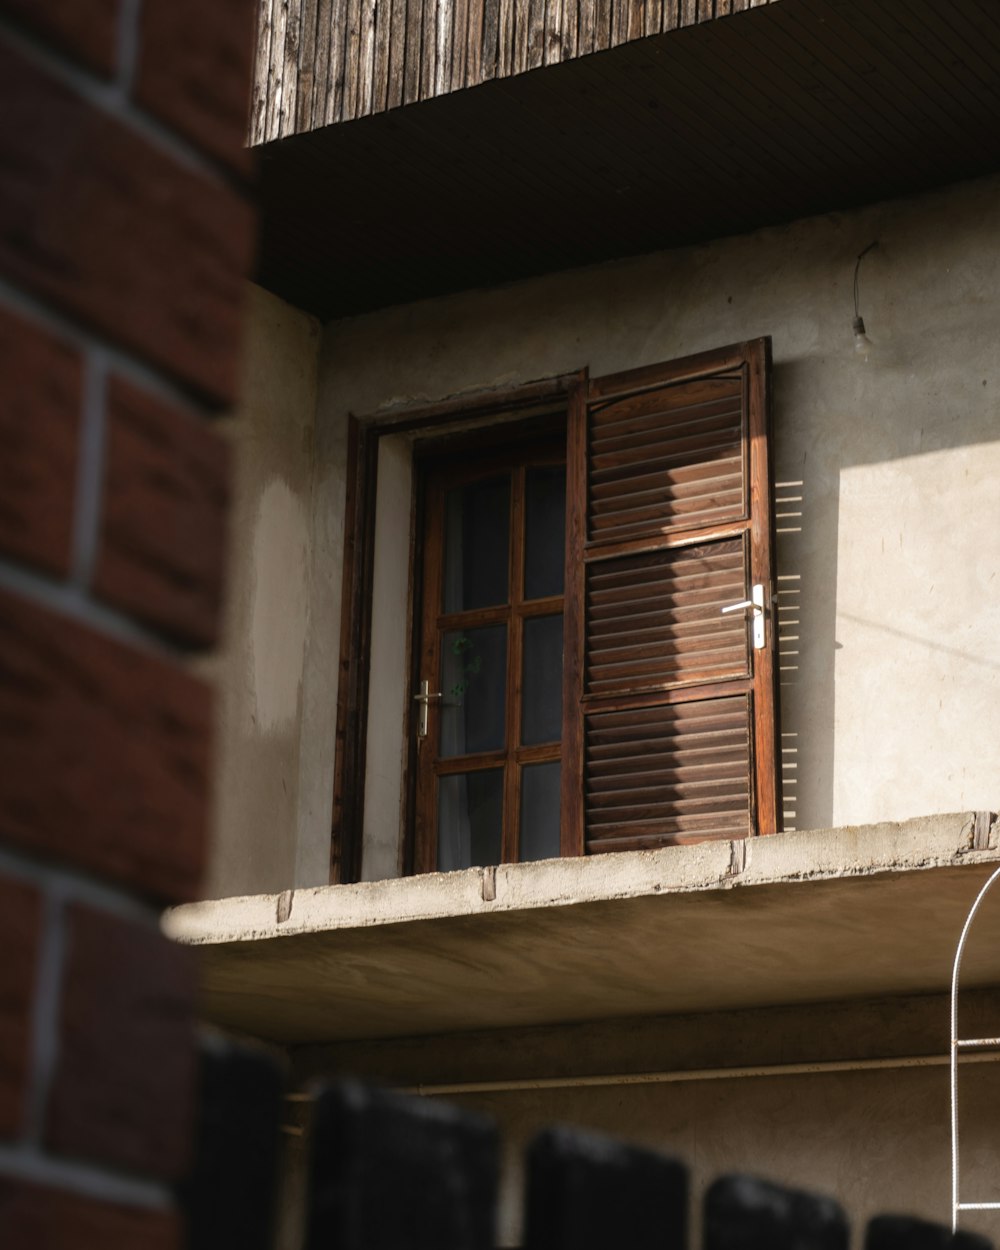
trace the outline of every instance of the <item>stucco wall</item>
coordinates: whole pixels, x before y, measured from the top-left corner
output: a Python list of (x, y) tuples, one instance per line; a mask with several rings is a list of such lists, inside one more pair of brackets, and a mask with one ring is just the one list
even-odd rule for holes
[[(321, 526), (316, 524), (314, 505), (321, 476), (314, 431), (320, 328), (316, 322), (254, 286), (250, 288), (242, 405), (219, 425), (233, 444), (233, 498), (224, 644), (212, 666), (218, 696), (215, 829), (206, 890), (207, 897), (280, 889), (325, 879), (329, 848), (303, 828), (303, 817), (316, 786), (327, 789), (327, 838), (332, 749), (329, 727), (322, 737), (329, 760), (321, 760), (317, 776), (303, 775), (305, 763), (316, 764), (302, 743), (303, 711), (309, 692), (303, 680), (311, 645), (310, 630), (320, 608), (332, 611), (313, 575), (313, 560), (327, 545), (327, 530), (342, 531), (342, 501)], [(320, 732), (331, 718), (322, 709), (312, 717)]]
[[(740, 1171), (837, 1197), (851, 1217), (853, 1250), (861, 1250), (864, 1222), (879, 1214), (911, 1214), (945, 1224), (950, 1223), (950, 1149), (947, 1068), (931, 1067), (699, 1081), (669, 1084), (490, 1094), (449, 1099), (497, 1121), (503, 1145), (498, 1246), (521, 1245), (523, 1197), (522, 1161), (526, 1145), (537, 1132), (554, 1124), (572, 1124), (654, 1149), (684, 1161), (690, 1169), (691, 1246), (700, 1245), (700, 1208), (706, 1186), (721, 1173)], [(999, 1140), (996, 1111), (1000, 1103), (1000, 1065), (980, 1065), (963, 1081), (963, 1197), (967, 1200), (996, 1200), (1000, 1194), (996, 1181)], [(276, 1250), (301, 1250), (306, 1160), (300, 1138), (292, 1139), (284, 1162), (285, 1191)], [(1000, 1234), (1000, 1214), (993, 1212), (964, 1213), (961, 1227), (996, 1239)]]
[[(519, 1245), (523, 1177), (519, 1166), (524, 1147), (534, 1134), (552, 1123), (573, 1123), (664, 1151), (687, 1162), (691, 1170), (694, 1227), (691, 1244), (698, 1245), (698, 1213), (705, 1186), (723, 1172), (742, 1171), (839, 1197), (852, 1216), (855, 1250), (860, 1250), (859, 1226), (876, 1214), (909, 1213), (947, 1224), (950, 1219), (950, 1149), (947, 1071), (946, 1067), (713, 1080), (659, 1085), (493, 1094), (457, 1100), (499, 1121), (505, 1147), (499, 1245)], [(1000, 1102), (1000, 1067), (982, 1065), (963, 1078), (963, 1195), (969, 1200), (997, 1199), (996, 1169), (1000, 1139), (995, 1112)], [(962, 1226), (995, 1237), (1000, 1233), (998, 1213), (969, 1213)]]
[[(408, 1089), (453, 1085), (443, 1096), (495, 1120), (503, 1146), (500, 1245), (520, 1243), (524, 1148), (536, 1133), (554, 1124), (573, 1124), (674, 1155), (690, 1167), (694, 1246), (703, 1189), (722, 1172), (742, 1171), (837, 1196), (851, 1215), (855, 1235), (874, 1214), (909, 1213), (947, 1224), (950, 1217), (950, 1152), (947, 994), (914, 997), (541, 1028), (293, 1049), (293, 1078), (303, 1086), (343, 1071)], [(961, 1066), (959, 1082), (963, 1201), (998, 1199), (1000, 1066), (994, 1058)], [(975, 1036), (996, 1027), (997, 991), (963, 995), (963, 1031)], [(995, 1238), (1000, 1232), (1000, 1213), (965, 1213), (961, 1223)], [(296, 1202), (288, 1202), (282, 1250), (299, 1250)], [(461, 1093), (452, 1083), (498, 1080), (508, 1088)], [(304, 1157), (299, 1150), (288, 1161), (288, 1180), (301, 1186)], [(572, 1084), (580, 1076), (601, 1084)]]
[[(255, 293), (246, 405), (233, 424), (239, 467), (224, 704), (219, 836), (210, 893), (229, 894), (325, 882), (334, 730), (347, 413), (373, 414), (398, 406), (589, 367), (597, 376), (759, 335), (773, 338), (786, 823), (799, 829), (903, 819), (917, 814), (1000, 806), (1000, 634), (995, 625), (1000, 539), (997, 336), (1000, 324), (1000, 179), (988, 179), (848, 214), (825, 216), (721, 242), (393, 309), (329, 326), (322, 334), (318, 381), (312, 371), (319, 335), (313, 323), (263, 293)], [(374, 626), (369, 762), (379, 786), (367, 809), (365, 876), (396, 871), (402, 751), (387, 729), (407, 698), (398, 678), (405, 653), (405, 533), (388, 534), (384, 517), (375, 579), (388, 610)], [(874, 237), (881, 243), (862, 266), (862, 310), (877, 348), (867, 364), (853, 353), (851, 280), (855, 255)], [(394, 508), (407, 513), (405, 460), (393, 455)]]

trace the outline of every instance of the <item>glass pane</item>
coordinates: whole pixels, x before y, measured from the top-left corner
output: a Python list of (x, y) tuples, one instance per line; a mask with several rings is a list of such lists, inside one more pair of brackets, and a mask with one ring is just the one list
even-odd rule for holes
[(559, 741), (561, 736), (563, 640), (563, 615), (559, 614), (526, 619), (524, 623), (523, 652), (522, 729), (521, 741), (525, 746)]
[(560, 762), (555, 762), (526, 766), (522, 769), (520, 812), (520, 862), (559, 857), (560, 852)]
[(566, 466), (545, 466), (527, 469), (525, 490), (526, 530), (525, 541), (524, 598), (531, 599), (564, 593)]
[(445, 632), (442, 644), (441, 686), (442, 696), (440, 757), (448, 757), (503, 748), (505, 744), (506, 626), (502, 624)]
[(508, 601), (508, 573), (510, 478), (506, 476), (448, 490), (445, 503), (445, 541), (443, 607), (444, 612), (460, 611), (504, 604)]
[(503, 768), (444, 776), (439, 779), (437, 867), (441, 871), (499, 864), (501, 857), (503, 790)]

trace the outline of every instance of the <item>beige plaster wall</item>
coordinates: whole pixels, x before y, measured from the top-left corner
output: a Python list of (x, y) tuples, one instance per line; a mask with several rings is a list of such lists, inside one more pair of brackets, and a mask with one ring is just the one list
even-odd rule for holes
[[(947, 1068), (931, 1067), (713, 1080), (670, 1084), (490, 1094), (449, 1099), (497, 1121), (503, 1143), (498, 1246), (521, 1245), (523, 1198), (522, 1154), (535, 1133), (554, 1124), (572, 1124), (654, 1149), (685, 1161), (690, 1170), (690, 1246), (700, 1245), (700, 1209), (706, 1187), (721, 1174), (738, 1171), (837, 1197), (850, 1215), (853, 1250), (861, 1250), (865, 1221), (879, 1214), (911, 1214), (945, 1224), (950, 1222), (950, 1149)], [(1000, 1065), (979, 1065), (962, 1085), (963, 1196), (969, 1199), (998, 1199)], [(297, 1138), (285, 1160), (285, 1195), (276, 1250), (302, 1250), (302, 1212), (306, 1156)], [(963, 1214), (962, 1228), (1000, 1238), (1000, 1212)]]
[[(208, 897), (286, 888), (323, 879), (329, 852), (329, 803), (332, 751), (328, 725), (322, 741), (328, 759), (315, 760), (303, 740), (303, 711), (310, 693), (304, 676), (314, 640), (310, 637), (321, 607), (323, 624), (335, 609), (313, 567), (318, 555), (331, 547), (330, 532), (342, 533), (342, 501), (334, 501), (330, 519), (317, 525), (316, 502), (321, 466), (314, 435), (320, 325), (257, 287), (250, 287), (242, 405), (220, 425), (233, 444), (233, 495), (224, 641), (210, 668), (218, 690), (215, 829), (205, 890)], [(308, 827), (316, 790), (325, 790), (325, 830)], [(312, 718), (321, 732), (328, 719), (322, 710)], [(326, 578), (339, 595), (339, 582), (330, 568)]]
[[(897, 819), (938, 811), (997, 808), (1000, 798), (1000, 646), (994, 611), (1000, 580), (1000, 424), (998, 420), (1000, 293), (1000, 181), (992, 178), (847, 214), (829, 215), (706, 245), (397, 308), (328, 326), (323, 349), (328, 398), (319, 411), (320, 427), (338, 428), (348, 411), (370, 415), (403, 404), (536, 379), (588, 365), (597, 376), (759, 335), (773, 336), (784, 740), (787, 827), (814, 828)], [(862, 268), (862, 310), (876, 349), (868, 363), (854, 356), (851, 332), (853, 258), (875, 237), (881, 242)], [(380, 824), (365, 833), (382, 848), (399, 833)], [(393, 762), (386, 753), (371, 762), (386, 786)], [(396, 618), (397, 652), (406, 621)]]
[(401, 732), (408, 694), (407, 637), (400, 625), (407, 617), (412, 496), (412, 467), (409, 443), (403, 436), (387, 436), (380, 439), (373, 569), (371, 659), (366, 755), (368, 770), (363, 821), (368, 836), (364, 839), (361, 876), (367, 882), (401, 875), (402, 779), (406, 746)]
[[(499, 1245), (520, 1245), (523, 1178), (520, 1165), (524, 1147), (535, 1133), (554, 1123), (571, 1123), (657, 1149), (686, 1161), (691, 1170), (693, 1245), (699, 1244), (699, 1207), (706, 1186), (722, 1172), (741, 1171), (838, 1197), (852, 1216), (855, 1250), (860, 1250), (863, 1223), (876, 1214), (908, 1213), (945, 1223), (950, 1221), (950, 1149), (947, 1068), (935, 1067), (725, 1079), (655, 1085), (502, 1093), (454, 1099), (498, 1121), (504, 1145)], [(1000, 1150), (1000, 1065), (981, 1065), (962, 1074), (963, 1192), (967, 1198), (1000, 1198), (996, 1179)], [(962, 1225), (996, 1238), (1000, 1232), (998, 1213), (970, 1213)]]

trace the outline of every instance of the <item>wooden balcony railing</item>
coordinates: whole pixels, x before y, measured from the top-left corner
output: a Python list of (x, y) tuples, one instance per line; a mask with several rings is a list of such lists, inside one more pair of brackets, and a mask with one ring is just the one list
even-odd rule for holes
[(771, 4), (777, 0), (260, 0), (256, 61), (249, 138), (255, 144), (376, 113), (603, 50), (624, 43)]

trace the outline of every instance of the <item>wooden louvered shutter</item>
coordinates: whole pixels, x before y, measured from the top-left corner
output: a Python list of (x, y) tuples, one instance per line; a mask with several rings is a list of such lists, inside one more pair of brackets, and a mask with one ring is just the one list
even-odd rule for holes
[[(580, 383), (571, 403), (568, 445), (568, 512), (562, 847), (564, 855), (634, 849), (774, 832), (779, 826), (772, 499), (769, 457), (770, 340), (762, 339), (650, 368)], [(765, 647), (753, 649), (751, 612), (722, 615), (722, 607), (749, 598), (755, 582), (765, 587)]]

